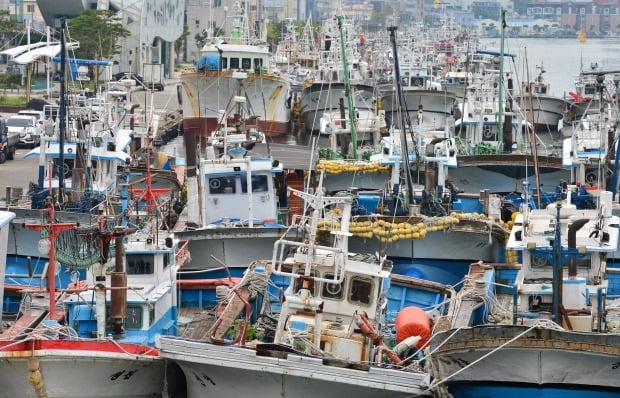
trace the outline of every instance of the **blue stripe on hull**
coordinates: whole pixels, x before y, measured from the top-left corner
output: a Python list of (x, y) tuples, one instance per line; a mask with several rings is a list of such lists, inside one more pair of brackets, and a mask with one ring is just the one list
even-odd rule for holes
[(599, 390), (564, 387), (546, 387), (542, 388), (523, 386), (493, 386), (453, 385), (448, 389), (454, 398), (546, 398), (616, 398), (620, 397), (620, 392)]

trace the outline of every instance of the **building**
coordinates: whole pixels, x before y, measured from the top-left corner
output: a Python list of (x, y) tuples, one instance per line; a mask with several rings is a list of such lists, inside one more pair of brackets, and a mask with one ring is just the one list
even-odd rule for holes
[[(37, 0), (40, 11), (47, 25), (58, 28), (62, 19), (70, 19), (80, 15), (86, 9), (109, 9), (115, 11), (132, 35), (122, 40), (123, 51), (113, 57), (115, 68), (112, 72), (129, 71), (135, 71), (144, 75), (146, 80), (150, 80), (149, 71), (160, 70), (150, 65), (162, 65), (164, 76), (170, 76), (174, 65), (174, 42), (183, 32), (185, 0), (137, 0), (133, 1), (121, 0)], [(152, 76), (152, 80), (157, 80), (160, 76)]]

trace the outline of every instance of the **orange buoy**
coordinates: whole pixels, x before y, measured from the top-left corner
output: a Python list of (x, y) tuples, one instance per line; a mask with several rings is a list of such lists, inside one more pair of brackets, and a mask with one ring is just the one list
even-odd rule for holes
[(395, 321), (396, 337), (397, 344), (401, 342), (407, 338), (413, 336), (419, 336), (422, 338), (417, 345), (418, 348), (423, 346), (428, 342), (431, 332), (430, 318), (423, 310), (417, 307), (410, 306), (403, 309), (397, 313)]

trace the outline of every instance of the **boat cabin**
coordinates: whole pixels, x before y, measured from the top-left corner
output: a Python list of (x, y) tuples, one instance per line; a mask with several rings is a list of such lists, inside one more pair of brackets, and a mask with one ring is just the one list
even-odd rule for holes
[(236, 44), (213, 44), (209, 43), (203, 47), (201, 51), (202, 55), (196, 62), (196, 69), (200, 71), (243, 71), (253, 73), (266, 73), (269, 63), (270, 54), (267, 46), (262, 45), (258, 46), (254, 45)]
[[(123, 279), (115, 270), (114, 259), (102, 266), (97, 263), (88, 270), (85, 286), (105, 285), (105, 322), (98, 325), (97, 319), (101, 315), (95, 309), (99, 305), (96, 288), (90, 292), (85, 292), (70, 294), (64, 302), (67, 313), (68, 324), (75, 330), (80, 337), (95, 338), (103, 332), (105, 337), (111, 335), (126, 342), (130, 342), (153, 345), (156, 335), (166, 334), (171, 335), (177, 334), (173, 326), (176, 321), (176, 273), (178, 268), (175, 257), (176, 251), (171, 246), (171, 238), (158, 240), (151, 236), (138, 232), (128, 237), (128, 241), (125, 245), (124, 267), (124, 283), (117, 280)], [(121, 332), (114, 325), (113, 320), (116, 314), (124, 314)], [(125, 300), (118, 301), (114, 293), (126, 287)]]
[[(530, 210), (517, 216), (506, 249), (515, 251), (521, 254), (522, 266), (515, 280), (518, 290), (518, 316), (535, 320), (552, 312), (554, 286), (559, 286), (561, 306), (573, 325), (573, 330), (592, 331), (595, 319), (604, 315), (600, 311), (601, 297), (605, 296), (611, 283), (606, 275), (607, 269), (607, 257), (616, 251), (618, 243), (618, 217), (611, 214), (612, 197), (611, 192), (600, 192), (598, 198), (598, 209), (579, 210), (571, 201), (571, 195), (576, 194), (577, 186), (568, 186), (566, 200), (549, 205), (546, 209)], [(552, 243), (556, 237), (556, 227), (559, 222), (561, 245), (559, 252), (559, 267), (563, 268), (562, 279), (554, 283), (554, 266), (556, 256)]]
[(276, 224), (278, 217), (278, 199), (274, 179), (275, 175), (283, 172), (282, 165), (270, 157), (260, 157), (248, 154), (246, 148), (235, 146), (231, 146), (222, 157), (216, 158), (212, 156), (201, 162), (201, 171), (202, 185), (204, 190), (202, 196), (202, 212), (204, 219), (204, 225), (241, 226), (252, 226), (260, 224)]

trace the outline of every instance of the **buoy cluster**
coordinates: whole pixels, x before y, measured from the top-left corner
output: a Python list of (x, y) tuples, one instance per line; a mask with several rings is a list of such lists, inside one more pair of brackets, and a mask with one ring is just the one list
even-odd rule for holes
[(320, 160), (315, 169), (320, 172), (324, 170), (329, 174), (349, 173), (358, 172), (366, 173), (375, 172), (383, 172), (389, 170), (389, 165), (382, 165), (378, 162), (356, 161), (332, 160)]
[[(424, 239), (428, 232), (448, 230), (452, 226), (460, 222), (460, 217), (445, 216), (445, 217), (434, 218), (413, 224), (408, 222), (394, 223), (384, 220), (367, 221), (353, 222), (349, 223), (349, 232), (354, 236), (365, 238), (376, 238), (383, 242), (388, 243), (404, 239)], [(318, 221), (318, 229), (322, 231), (340, 230), (341, 225), (339, 221), (324, 219)]]

